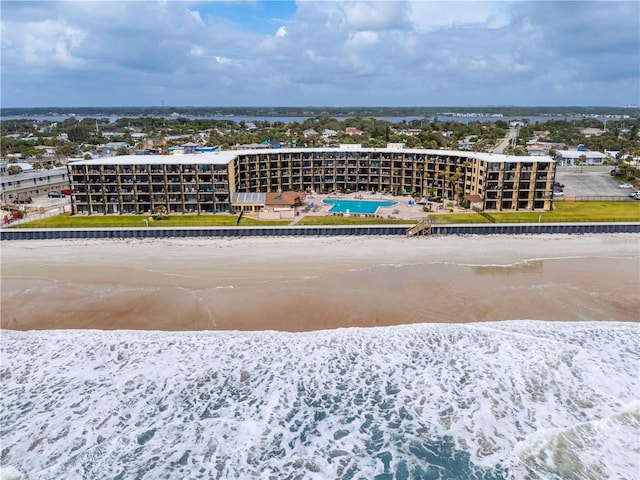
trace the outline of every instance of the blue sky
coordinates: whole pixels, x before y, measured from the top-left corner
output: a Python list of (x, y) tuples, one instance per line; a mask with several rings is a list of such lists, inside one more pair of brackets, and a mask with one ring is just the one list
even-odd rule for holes
[(640, 2), (585, 1), (527, 2), (344, 1), (269, 1), (204, 2), (192, 1), (2, 1), (0, 8), (1, 59), (0, 98), (3, 107), (94, 106), (320, 106), (373, 106), (598, 105), (615, 106), (640, 103)]

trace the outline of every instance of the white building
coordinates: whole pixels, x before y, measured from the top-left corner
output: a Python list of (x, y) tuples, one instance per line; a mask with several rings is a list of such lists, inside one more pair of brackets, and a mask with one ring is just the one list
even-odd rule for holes
[(579, 162), (582, 157), (584, 160), (583, 165), (603, 165), (605, 160), (606, 155), (603, 153), (595, 151), (585, 151), (573, 150), (569, 151), (565, 150), (558, 150), (555, 157), (559, 164), (560, 165), (574, 165)]

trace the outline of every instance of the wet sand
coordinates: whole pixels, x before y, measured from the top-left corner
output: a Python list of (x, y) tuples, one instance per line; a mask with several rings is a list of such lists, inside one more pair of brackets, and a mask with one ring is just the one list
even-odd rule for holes
[(362, 327), (424, 322), (467, 322), (525, 319), (581, 321), (586, 320), (639, 321), (640, 302), (640, 237), (632, 234), (603, 235), (467, 236), (420, 238), (387, 237), (182, 239), (14, 241), (2, 241), (1, 328), (25, 330), (73, 328), (92, 329), (200, 330), (271, 330), (304, 331), (355, 326)]

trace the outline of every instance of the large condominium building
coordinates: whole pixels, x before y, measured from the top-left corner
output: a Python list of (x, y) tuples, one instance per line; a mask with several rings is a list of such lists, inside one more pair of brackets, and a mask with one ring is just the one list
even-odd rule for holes
[(241, 192), (315, 191), (320, 192), (369, 191), (435, 197), (458, 201), (467, 200), (483, 210), (517, 210), (550, 209), (556, 164), (549, 156), (523, 157), (473, 152), (395, 148), (368, 148), (346, 146), (341, 148), (285, 149), (230, 151), (186, 155), (122, 156), (72, 162), (67, 165), (71, 184), (73, 212), (81, 214), (141, 213), (152, 212), (159, 206), (164, 206), (169, 213), (211, 213), (232, 211), (231, 194)]

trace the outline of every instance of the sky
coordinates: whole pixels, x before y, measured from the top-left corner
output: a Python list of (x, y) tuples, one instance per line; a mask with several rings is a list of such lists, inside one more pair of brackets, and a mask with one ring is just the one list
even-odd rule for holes
[(162, 106), (509, 106), (618, 106), (640, 103), (640, 1), (501, 1), (497, 2), (431, 1), (242, 1), (228, 2), (170, 1), (1, 1), (0, 6), (0, 100), (3, 107)]

